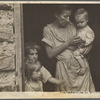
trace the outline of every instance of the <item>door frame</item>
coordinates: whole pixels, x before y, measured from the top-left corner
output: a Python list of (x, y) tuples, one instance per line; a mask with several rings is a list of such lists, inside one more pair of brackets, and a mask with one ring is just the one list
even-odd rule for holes
[(24, 91), (24, 78), (25, 80), (24, 75), (25, 77), (24, 72), (24, 36), (23, 32), (24, 34), (23, 30), (24, 32), (23, 25), (23, 5), (21, 4), (14, 4), (14, 22), (15, 32), (15, 36), (16, 50), (16, 59), (15, 57), (16, 61), (16, 80), (17, 90), (20, 91)]

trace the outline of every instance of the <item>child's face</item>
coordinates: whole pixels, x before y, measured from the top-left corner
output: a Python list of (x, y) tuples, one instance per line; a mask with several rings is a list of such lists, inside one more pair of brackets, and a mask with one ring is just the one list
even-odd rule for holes
[(41, 73), (34, 71), (32, 74), (31, 79), (32, 77), (32, 80), (38, 81), (36, 80), (41, 80), (42, 75), (41, 74)]
[(87, 26), (88, 21), (85, 17), (80, 15), (81, 16), (77, 16), (75, 19), (75, 23), (76, 22), (78, 28), (83, 28)]
[(28, 59), (34, 63), (38, 60), (38, 53), (36, 49), (31, 49), (29, 50)]

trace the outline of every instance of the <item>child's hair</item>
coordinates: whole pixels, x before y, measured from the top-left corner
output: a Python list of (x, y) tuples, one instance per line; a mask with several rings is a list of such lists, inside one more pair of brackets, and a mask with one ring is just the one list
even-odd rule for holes
[(34, 50), (35, 49), (36, 49), (38, 53), (40, 50), (40, 45), (39, 47), (36, 43), (32, 42), (27, 42), (29, 43), (25, 43), (25, 56), (26, 58), (29, 53), (30, 53), (30, 49)]
[[(35, 72), (39, 71), (42, 66), (40, 62), (38, 60), (38, 65), (37, 64), (33, 65), (31, 65), (27, 64), (29, 63), (25, 64), (25, 77), (28, 79), (26, 80), (30, 80), (33, 72), (36, 71)], [(35, 70), (35, 67), (32, 66), (36, 66), (34, 65), (38, 66), (39, 66), (38, 69), (39, 70)]]
[(84, 18), (88, 20), (88, 13), (86, 9), (82, 8), (78, 9), (75, 13), (75, 18), (77, 19), (78, 16), (84, 16)]

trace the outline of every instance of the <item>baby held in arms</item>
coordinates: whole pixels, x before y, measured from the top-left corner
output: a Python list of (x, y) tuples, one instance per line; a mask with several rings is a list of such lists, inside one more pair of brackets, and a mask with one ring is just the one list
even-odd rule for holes
[(81, 38), (81, 42), (82, 41), (78, 46), (78, 48), (74, 51), (73, 55), (74, 53), (74, 56), (80, 65), (82, 67), (80, 68), (78, 73), (81, 75), (85, 75), (84, 74), (86, 71), (87, 70), (86, 65), (88, 63), (85, 63), (84, 55), (86, 50), (88, 50), (88, 49), (91, 45), (93, 41), (95, 36), (94, 37), (94, 32), (93, 31), (88, 25), (88, 18), (89, 20), (88, 15), (87, 9), (86, 11), (84, 8), (81, 8), (77, 10), (75, 14), (75, 20), (77, 27), (77, 37)]

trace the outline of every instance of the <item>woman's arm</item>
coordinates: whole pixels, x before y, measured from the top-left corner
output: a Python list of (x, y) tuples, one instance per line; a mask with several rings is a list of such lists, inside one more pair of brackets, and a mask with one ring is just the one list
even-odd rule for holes
[(66, 49), (72, 50), (70, 51), (75, 51), (77, 48), (77, 46), (70, 46)]
[(52, 58), (56, 56), (63, 51), (69, 46), (69, 43), (65, 42), (65, 43), (55, 48), (53, 48), (48, 45), (46, 45), (46, 52), (49, 58)]
[(55, 57), (56, 56), (65, 50), (70, 46), (79, 44), (81, 40), (80, 38), (75, 37), (70, 39), (68, 39), (70, 40), (66, 42), (59, 46), (54, 48), (49, 46), (49, 45), (46, 44), (45, 48), (46, 46), (46, 52), (48, 57), (51, 58)]

